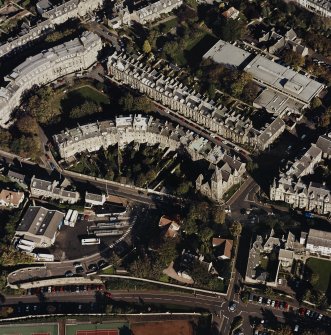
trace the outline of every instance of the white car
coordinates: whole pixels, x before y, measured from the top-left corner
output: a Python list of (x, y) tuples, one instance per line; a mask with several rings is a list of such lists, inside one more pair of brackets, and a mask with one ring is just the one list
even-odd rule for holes
[(319, 314), (317, 321), (318, 320), (319, 321), (323, 318), (323, 314)]
[(268, 299), (267, 301), (267, 305), (270, 306), (271, 304), (271, 299)]
[(263, 299), (263, 297), (259, 297), (258, 303), (262, 303)]
[(299, 330), (299, 325), (296, 325), (294, 329), (294, 332), (298, 332)]
[(271, 303), (271, 307), (274, 307), (275, 305), (275, 301), (272, 301)]

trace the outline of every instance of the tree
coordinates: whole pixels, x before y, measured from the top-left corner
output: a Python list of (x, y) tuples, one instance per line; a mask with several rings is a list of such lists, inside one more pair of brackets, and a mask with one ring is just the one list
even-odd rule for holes
[(230, 227), (229, 229), (231, 234), (234, 237), (236, 237), (240, 236), (240, 235), (242, 231), (242, 226), (239, 221), (234, 221)]
[(36, 121), (33, 117), (29, 115), (24, 115), (26, 116), (23, 116), (17, 120), (16, 125), (18, 129), (21, 133), (28, 134), (37, 134), (38, 130), (38, 125)]
[(192, 234), (196, 234), (198, 231), (198, 227), (195, 219), (193, 218), (186, 218), (183, 223), (183, 230), (186, 234), (190, 235)]
[(99, 108), (98, 104), (92, 101), (85, 101), (82, 105), (74, 107), (71, 111), (70, 110), (69, 117), (72, 119), (77, 119), (85, 116), (94, 114), (98, 112), (99, 112)]
[(178, 255), (177, 246), (178, 240), (175, 238), (165, 240), (158, 250), (159, 258), (159, 260), (162, 265), (162, 267), (167, 267), (170, 263), (176, 259)]
[(320, 107), (321, 105), (322, 107), (322, 100), (321, 102), (320, 98), (316, 97), (314, 97), (311, 102), (311, 107), (312, 109), (316, 109)]
[(220, 224), (224, 224), (226, 216), (225, 210), (218, 206), (214, 208), (213, 209), (213, 219), (215, 223)]
[(146, 113), (148, 113), (154, 111), (155, 108), (153, 103), (149, 98), (145, 96), (141, 96), (134, 99), (133, 108), (136, 111), (142, 111)]
[(152, 49), (151, 50), (151, 46), (148, 40), (145, 40), (143, 44), (143, 52), (147, 54), (148, 54), (150, 53)]
[(288, 64), (296, 69), (303, 66), (304, 64), (304, 58), (301, 56), (296, 52), (290, 49), (288, 50), (286, 50), (284, 56), (284, 61)]
[(124, 94), (119, 100), (119, 104), (122, 108), (124, 111), (128, 111), (129, 112), (133, 111), (134, 102), (134, 98), (132, 94), (128, 93)]
[(290, 326), (286, 325), (284, 326), (283, 326), (275, 332), (275, 335), (293, 335), (293, 332)]
[(310, 277), (310, 281), (311, 285), (315, 286), (319, 280), (319, 274), (314, 272), (315, 273), (312, 273)]

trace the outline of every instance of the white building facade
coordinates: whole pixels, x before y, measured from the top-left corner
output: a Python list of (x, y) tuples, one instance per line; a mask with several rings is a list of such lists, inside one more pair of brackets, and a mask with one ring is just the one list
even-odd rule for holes
[(30, 89), (35, 85), (44, 85), (68, 74), (88, 69), (96, 62), (98, 53), (102, 47), (101, 39), (93, 33), (88, 32), (84, 32), (81, 37), (47, 50), (37, 55), (28, 58), (13, 70), (11, 74), (5, 78), (8, 82), (7, 87), (0, 87), (0, 125), (4, 127), (10, 119), (11, 114), (14, 109), (19, 106), (23, 92)]

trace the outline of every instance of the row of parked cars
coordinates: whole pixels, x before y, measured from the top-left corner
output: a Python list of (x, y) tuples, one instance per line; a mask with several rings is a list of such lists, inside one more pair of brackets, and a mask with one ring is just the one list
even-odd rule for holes
[(28, 289), (27, 292), (28, 295), (37, 295), (43, 293), (65, 292), (75, 292), (77, 293), (85, 291), (103, 291), (104, 289), (103, 285), (67, 285), (65, 286), (47, 286), (35, 288)]
[(253, 294), (251, 294), (249, 300), (250, 301), (254, 301), (260, 304), (265, 304), (271, 307), (280, 309), (285, 310), (289, 310), (289, 306), (287, 302), (280, 301), (276, 300), (271, 300), (271, 299), (260, 296), (256, 296)]
[(330, 324), (331, 326), (331, 318), (327, 317), (322, 314), (315, 311), (312, 311), (306, 308), (302, 307), (296, 310), (295, 310), (286, 302), (276, 300), (272, 300), (269, 298), (264, 297), (260, 296), (257, 296), (251, 293), (249, 299), (250, 302), (254, 301), (258, 303), (259, 304), (264, 304), (268, 306), (286, 311), (292, 310), (292, 311), (297, 313), (299, 316), (304, 317), (308, 317), (316, 321), (323, 321), (323, 323)]
[[(87, 273), (95, 272), (107, 266), (108, 264), (105, 260), (101, 260), (96, 263), (92, 263), (87, 266)], [(69, 270), (65, 272), (65, 276), (68, 277), (72, 277), (76, 274), (80, 275), (81, 274), (85, 273), (84, 267), (83, 267), (82, 263), (78, 262), (75, 262), (73, 265), (75, 269), (75, 274), (73, 271)]]

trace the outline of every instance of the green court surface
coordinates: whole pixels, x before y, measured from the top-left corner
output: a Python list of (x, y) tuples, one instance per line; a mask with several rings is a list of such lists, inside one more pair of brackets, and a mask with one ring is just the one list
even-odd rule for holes
[(6, 325), (4, 326), (0, 325), (0, 334), (3, 335), (58, 335), (58, 324), (18, 324), (14, 325)]
[(129, 329), (129, 324), (124, 322), (125, 323), (117, 322), (111, 322), (113, 323), (93, 324), (67, 324), (66, 327), (66, 335), (119, 335), (121, 330)]

